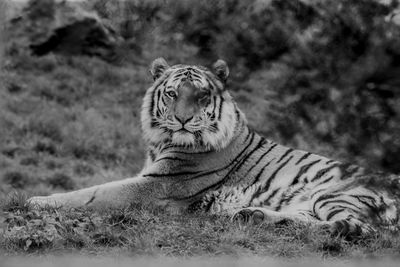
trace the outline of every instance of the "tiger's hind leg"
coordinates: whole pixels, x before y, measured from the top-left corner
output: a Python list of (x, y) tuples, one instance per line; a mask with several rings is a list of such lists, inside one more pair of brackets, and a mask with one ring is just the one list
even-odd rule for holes
[(341, 236), (354, 237), (376, 232), (375, 226), (388, 226), (396, 224), (398, 215), (395, 205), (395, 201), (384, 194), (358, 186), (358, 187), (349, 188), (340, 192), (333, 191), (320, 193), (312, 195), (312, 211), (321, 221), (325, 221), (329, 226), (332, 234)]

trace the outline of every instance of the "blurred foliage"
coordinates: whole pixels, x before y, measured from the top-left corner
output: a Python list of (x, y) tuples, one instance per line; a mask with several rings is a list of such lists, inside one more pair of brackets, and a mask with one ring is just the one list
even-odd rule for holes
[(247, 115), (250, 127), (269, 138), (286, 145), (313, 152), (342, 161), (349, 161), (377, 170), (400, 173), (400, 27), (387, 19), (397, 4), (383, 5), (374, 0), (341, 0), (333, 1), (311, 0), (227, 0), (223, 1), (201, 0), (131, 0), (121, 1), (99, 0), (76, 3), (88, 11), (96, 11), (104, 23), (113, 28), (122, 38), (119, 54), (127, 58), (114, 63), (106, 62), (96, 57), (50, 54), (40, 57), (32, 56), (26, 44), (48, 28), (54, 28), (53, 3), (49, 1), (30, 0), (26, 14), (33, 23), (20, 27), (24, 20), (17, 16), (9, 21), (9, 34), (4, 42), (5, 60), (1, 62), (6, 72), (0, 73), (2, 81), (0, 93), (0, 175), (6, 181), (0, 188), (0, 193), (7, 192), (12, 188), (22, 188), (36, 194), (81, 187), (126, 177), (139, 171), (143, 163), (143, 143), (140, 138), (140, 112), (142, 95), (151, 83), (147, 67), (155, 57), (164, 56), (170, 64), (181, 63), (210, 65), (218, 58), (226, 59), (232, 71), (228, 86), (239, 105)]
[[(373, 0), (304, 1), (298, 0), (288, 1), (278, 0), (268, 1), (236, 0), (214, 1), (210, 0), (190, 1), (151, 1), (131, 0), (124, 3), (99, 0), (93, 6), (102, 14), (108, 14), (108, 18), (113, 18), (106, 10), (119, 14), (119, 29), (125, 37), (146, 43), (151, 38), (161, 44), (164, 50), (176, 50), (174, 43), (194, 45), (196, 51), (188, 58), (194, 61), (209, 64), (221, 56), (230, 63), (232, 76), (230, 88), (239, 94), (239, 100), (252, 101), (256, 96), (264, 99), (266, 108), (262, 109), (256, 104), (257, 111), (250, 111), (250, 115), (256, 113), (269, 123), (261, 125), (249, 117), (252, 126), (263, 133), (284, 143), (311, 150), (332, 153), (343, 160), (355, 160), (362, 164), (394, 172), (400, 172), (400, 70), (400, 28), (388, 20), (388, 15), (399, 4), (395, 1), (385, 5)], [(173, 62), (182, 57), (166, 54)]]

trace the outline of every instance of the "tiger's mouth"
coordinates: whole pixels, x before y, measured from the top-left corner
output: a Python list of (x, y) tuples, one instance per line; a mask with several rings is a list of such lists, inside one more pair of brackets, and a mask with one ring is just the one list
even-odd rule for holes
[(184, 127), (180, 128), (182, 129), (178, 129), (178, 130), (174, 132), (183, 133), (187, 133), (192, 134), (194, 133)]

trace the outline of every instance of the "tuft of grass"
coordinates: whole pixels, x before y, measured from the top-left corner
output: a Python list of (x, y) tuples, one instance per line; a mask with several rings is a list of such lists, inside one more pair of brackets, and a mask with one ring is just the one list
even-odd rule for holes
[(10, 193), (4, 198), (0, 207), (3, 211), (8, 212), (24, 213), (28, 212), (31, 208), (27, 200), (28, 199), (26, 194), (20, 191), (12, 191), (14, 192)]

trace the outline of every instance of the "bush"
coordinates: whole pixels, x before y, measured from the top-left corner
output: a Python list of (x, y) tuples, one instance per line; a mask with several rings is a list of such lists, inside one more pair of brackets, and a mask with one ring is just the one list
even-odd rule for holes
[(17, 171), (13, 171), (9, 172), (6, 172), (3, 176), (3, 182), (10, 185), (14, 188), (19, 189), (21, 189), (28, 185), (30, 183), (30, 179), (26, 173), (22, 173)]
[(55, 188), (60, 188), (66, 190), (71, 190), (75, 189), (76, 186), (75, 183), (70, 176), (67, 175), (62, 173), (55, 173), (55, 174), (48, 178), (47, 180), (48, 184)]

